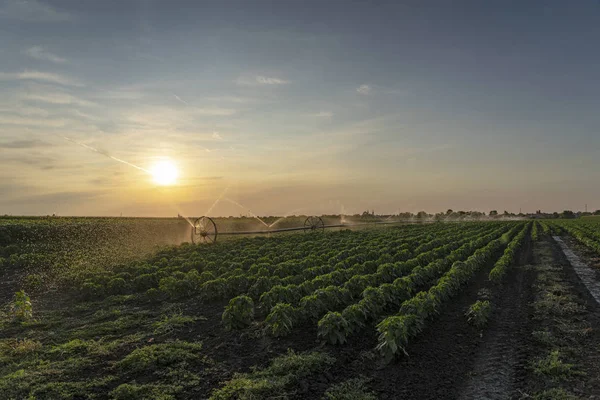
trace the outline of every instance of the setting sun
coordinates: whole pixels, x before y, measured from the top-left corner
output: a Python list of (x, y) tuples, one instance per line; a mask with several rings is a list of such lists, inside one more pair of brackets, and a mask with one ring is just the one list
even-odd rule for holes
[(178, 169), (172, 161), (168, 160), (163, 160), (156, 163), (151, 167), (150, 172), (152, 176), (154, 182), (159, 185), (171, 185), (175, 183), (177, 179), (178, 175)]

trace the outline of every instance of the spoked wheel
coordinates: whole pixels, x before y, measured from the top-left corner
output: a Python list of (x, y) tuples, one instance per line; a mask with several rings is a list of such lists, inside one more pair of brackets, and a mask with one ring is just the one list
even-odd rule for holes
[(204, 216), (195, 220), (194, 225), (192, 229), (191, 238), (192, 242), (198, 244), (202, 243), (211, 244), (216, 242), (218, 231), (215, 222), (209, 217)]
[(324, 231), (324, 224), (323, 220), (319, 217), (314, 216), (310, 216), (305, 220), (304, 227), (304, 232)]

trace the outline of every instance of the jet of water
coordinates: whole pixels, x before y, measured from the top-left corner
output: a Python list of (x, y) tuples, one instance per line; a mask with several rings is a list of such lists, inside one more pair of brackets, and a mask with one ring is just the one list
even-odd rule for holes
[(285, 214), (284, 215), (284, 216), (276, 220), (276, 221), (269, 225), (269, 228), (271, 228), (278, 223), (283, 220), (299, 211), (304, 210), (304, 208), (300, 208), (291, 211)]
[(260, 218), (249, 209), (245, 207), (239, 203), (233, 200), (228, 198), (225, 198), (223, 199), (245, 210), (249, 213), (255, 218), (262, 223), (265, 227), (269, 228), (269, 225)]
[(213, 209), (220, 201), (224, 196), (226, 194), (230, 187), (230, 185), (225, 188), (225, 189), (222, 193), (215, 201), (212, 205), (204, 215), (209, 216)]

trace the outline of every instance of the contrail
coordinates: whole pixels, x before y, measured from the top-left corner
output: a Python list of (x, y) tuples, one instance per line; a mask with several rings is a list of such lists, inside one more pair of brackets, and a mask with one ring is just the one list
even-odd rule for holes
[(68, 141), (100, 154), (112, 159), (118, 162), (128, 165), (137, 169), (145, 172), (149, 174), (153, 174), (148, 170), (126, 161), (110, 155), (107, 153), (90, 146), (83, 143), (78, 142), (65, 136), (61, 137)]
[(179, 97), (178, 95), (174, 94), (173, 95), (175, 98), (176, 99), (180, 102), (184, 104), (189, 105), (189, 103), (188, 103)]

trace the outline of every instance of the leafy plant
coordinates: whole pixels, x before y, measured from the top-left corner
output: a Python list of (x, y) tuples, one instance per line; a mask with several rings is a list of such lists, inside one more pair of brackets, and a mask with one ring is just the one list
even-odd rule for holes
[(38, 274), (30, 274), (26, 276), (24, 280), (23, 285), (29, 291), (35, 291), (40, 289), (42, 285), (43, 281), (42, 275)]
[(242, 295), (231, 299), (222, 316), (222, 320), (227, 330), (243, 328), (251, 324), (254, 318), (254, 301), (248, 296)]
[(14, 319), (20, 321), (26, 321), (32, 319), (33, 315), (33, 310), (31, 301), (29, 296), (22, 290), (15, 293), (15, 298), (13, 302), (10, 307), (10, 312)]
[(356, 378), (332, 386), (326, 390), (323, 399), (326, 400), (377, 400), (377, 396), (366, 388), (367, 383), (366, 379)]
[(533, 370), (536, 375), (543, 375), (548, 376), (554, 380), (564, 380), (569, 379), (571, 376), (583, 374), (577, 371), (574, 364), (566, 363), (562, 360), (559, 350), (553, 350), (545, 357), (533, 363)]
[(266, 323), (271, 329), (272, 336), (284, 336), (290, 333), (294, 325), (294, 321), (298, 311), (289, 304), (284, 303), (280, 303), (275, 305), (266, 319)]
[(291, 388), (301, 380), (315, 374), (326, 370), (335, 363), (335, 359), (327, 354), (318, 352), (306, 353), (296, 353), (290, 350), (288, 354), (275, 358), (267, 368), (263, 369), (254, 368), (252, 372), (237, 374), (221, 388), (214, 391), (209, 400), (274, 399), (287, 399), (292, 397)]
[(331, 344), (345, 344), (347, 335), (350, 333), (350, 326), (347, 320), (338, 312), (328, 312), (318, 323), (318, 336), (323, 338)]
[(469, 323), (480, 329), (484, 327), (487, 323), (490, 317), (491, 313), (491, 303), (487, 300), (483, 301), (479, 300), (472, 304), (469, 308), (465, 314)]

